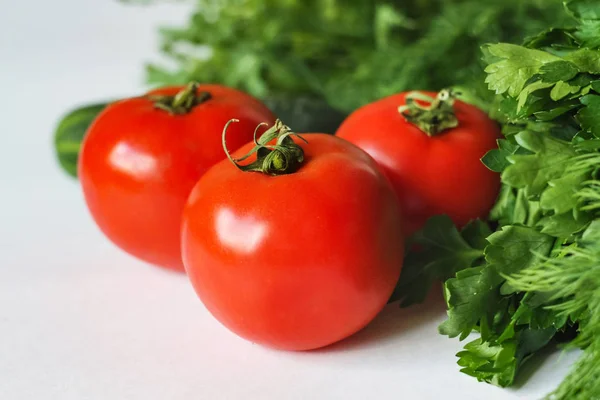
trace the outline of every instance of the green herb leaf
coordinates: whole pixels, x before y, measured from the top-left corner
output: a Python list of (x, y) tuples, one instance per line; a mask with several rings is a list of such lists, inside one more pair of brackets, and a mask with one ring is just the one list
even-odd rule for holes
[(509, 140), (501, 139), (497, 141), (498, 143), (498, 149), (493, 149), (486, 153), (482, 159), (482, 161), (486, 167), (493, 171), (497, 172), (501, 172), (510, 165), (510, 163), (507, 158), (509, 156), (518, 152), (520, 148), (518, 145)]
[(572, 213), (565, 213), (557, 215), (549, 215), (544, 217), (538, 221), (537, 226), (541, 228), (542, 233), (556, 237), (567, 238), (583, 230), (590, 221), (590, 216), (586, 213), (580, 213), (577, 219)]
[(587, 21), (576, 30), (573, 35), (578, 41), (581, 45), (590, 48), (596, 48), (600, 47), (600, 35), (597, 34), (600, 30), (600, 21)]
[(531, 155), (513, 155), (508, 158), (512, 165), (505, 169), (502, 175), (502, 181), (506, 184), (516, 188), (523, 188), (527, 187), (529, 195), (539, 195), (547, 186), (550, 180), (561, 177), (571, 158), (575, 156), (575, 152), (568, 144), (550, 137), (540, 135), (530, 131), (523, 131), (515, 136), (517, 143), (524, 148), (536, 153)]
[(500, 43), (493, 45), (489, 45), (485, 48), (491, 55), (500, 59), (499, 61), (487, 66), (485, 70), (487, 74), (486, 82), (490, 89), (499, 94), (506, 93), (513, 97), (517, 97), (524, 87), (526, 82), (539, 72), (543, 65), (561, 60), (560, 58), (540, 50), (528, 49), (524, 47), (505, 43)]
[(572, 110), (581, 106), (579, 101), (570, 100), (558, 104), (553, 108), (547, 110), (539, 111), (534, 113), (535, 118), (540, 121), (550, 121)]
[(553, 238), (534, 229), (529, 227), (511, 226), (507, 226), (489, 236), (487, 239), (490, 244), (485, 250), (485, 257), (489, 265), (493, 266), (498, 273), (507, 275), (515, 273), (534, 264), (538, 260), (540, 256), (546, 256), (549, 252), (553, 243)]
[(460, 371), (474, 377), (479, 381), (484, 381), (502, 387), (510, 386), (514, 381), (518, 368), (526, 360), (527, 356), (547, 345), (556, 332), (552, 327), (544, 330), (526, 329), (512, 334), (510, 340), (506, 339), (499, 341), (484, 341), (480, 338), (465, 345), (464, 350), (456, 354), (459, 358), (457, 363), (463, 367)]
[(595, 219), (597, 220), (592, 221), (588, 227), (585, 231), (582, 236), (582, 241), (585, 243), (591, 243), (595, 242), (600, 241), (600, 219)]
[(596, 137), (600, 137), (600, 95), (590, 95), (583, 96), (580, 100), (585, 107), (581, 108), (576, 116), (577, 120), (583, 129), (591, 133)]
[(592, 20), (600, 20), (600, 4), (594, 0), (570, 0), (565, 2), (565, 6), (576, 19), (585, 21)]
[(507, 156), (511, 154), (500, 149), (493, 149), (488, 151), (481, 160), (487, 168), (495, 172), (501, 172), (507, 167), (512, 164), (507, 160)]
[(553, 86), (553, 83), (544, 82), (540, 80), (532, 83), (526, 86), (517, 97), (518, 101), (517, 106), (517, 112), (522, 111), (523, 107), (527, 104), (529, 105), (528, 110), (524, 115), (528, 115), (532, 113), (531, 109), (532, 109), (535, 103), (536, 99), (532, 100), (531, 94), (539, 90), (548, 88)]
[(473, 220), (466, 225), (461, 231), (462, 238), (466, 241), (471, 248), (476, 249), (483, 251), (488, 244), (487, 237), (492, 234), (492, 232), (488, 224), (480, 220)]
[(572, 62), (560, 60), (560, 61), (551, 62), (541, 66), (539, 71), (541, 76), (542, 81), (546, 82), (555, 83), (561, 81), (568, 81), (575, 77), (580, 71), (576, 64), (572, 63)]
[(501, 226), (519, 224), (525, 224), (529, 219), (534, 220), (537, 216), (537, 211), (539, 207), (537, 202), (529, 200), (523, 189), (514, 189), (506, 185), (501, 188), (500, 195), (495, 205), (490, 212), (490, 219), (499, 222)]
[(581, 87), (577, 86), (570, 85), (569, 83), (562, 81), (558, 81), (551, 90), (550, 94), (550, 98), (554, 101), (558, 101), (571, 94), (576, 93), (581, 90)]
[(428, 220), (424, 228), (413, 236), (411, 243), (418, 246), (418, 250), (409, 251), (405, 259), (400, 279), (391, 301), (401, 299), (401, 306), (407, 306), (422, 302), (425, 298), (434, 282), (444, 280), (454, 275), (457, 271), (470, 267), (479, 259), (483, 258), (483, 249), (482, 245), (485, 241), (485, 237), (490, 233), (489, 228), (484, 223), (475, 221), (465, 227), (461, 236), (451, 219), (446, 216), (435, 216)]
[(479, 381), (487, 382), (502, 387), (509, 386), (514, 380), (517, 365), (515, 357), (517, 346), (514, 340), (499, 343), (483, 341), (480, 337), (464, 346), (464, 350), (458, 353), (459, 360), (456, 362), (462, 367), (461, 372), (474, 377)]
[(561, 214), (573, 209), (578, 204), (575, 196), (585, 180), (588, 179), (589, 172), (584, 170), (585, 171), (576, 171), (571, 173), (567, 173), (559, 178), (548, 182), (549, 186), (542, 194), (540, 198), (540, 206), (544, 209), (554, 211), (555, 214)]
[(600, 51), (584, 48), (585, 49), (580, 49), (566, 55), (564, 58), (572, 63), (582, 72), (587, 72), (593, 74), (600, 74)]
[(448, 319), (439, 326), (439, 332), (450, 337), (460, 336), (460, 340), (466, 338), (472, 331), (482, 317), (495, 312), (495, 304), (499, 299), (499, 293), (498, 289), (503, 280), (491, 266), (464, 269), (457, 273), (455, 278), (448, 279), (445, 284), (445, 295), (448, 308)]

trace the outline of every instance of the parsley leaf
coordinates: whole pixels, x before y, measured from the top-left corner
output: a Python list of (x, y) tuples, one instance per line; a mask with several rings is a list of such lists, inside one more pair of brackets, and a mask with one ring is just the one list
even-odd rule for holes
[(577, 120), (581, 126), (581, 128), (591, 133), (596, 137), (600, 137), (600, 96), (590, 94), (585, 96), (581, 97), (580, 101), (585, 107), (581, 108), (576, 116)]
[(474, 377), (479, 381), (483, 381), (503, 387), (509, 386), (513, 382), (516, 372), (516, 366), (515, 354), (517, 349), (516, 342), (513, 340), (500, 343), (491, 342), (482, 340), (482, 338), (478, 338), (464, 346), (464, 350), (456, 354), (459, 358), (458, 363), (462, 372)]
[(567, 81), (575, 77), (580, 71), (576, 64), (568, 61), (560, 60), (561, 61), (556, 61), (546, 64), (541, 67), (539, 72), (541, 76), (542, 81), (546, 82), (555, 83), (561, 81)]
[(499, 273), (505, 275), (512, 274), (532, 265), (538, 260), (540, 256), (546, 256), (549, 252), (553, 243), (553, 238), (534, 229), (529, 227), (513, 226), (507, 226), (489, 236), (487, 239), (490, 245), (486, 247), (485, 252), (486, 261)]
[(529, 195), (539, 195), (546, 187), (550, 180), (561, 177), (570, 160), (577, 154), (568, 144), (548, 136), (544, 136), (530, 131), (523, 131), (515, 136), (516, 141), (524, 148), (535, 153), (530, 155), (514, 155), (507, 157), (512, 165), (506, 168), (502, 176), (502, 181), (506, 184), (516, 188), (523, 188), (527, 187)]
[(442, 281), (451, 277), (458, 271), (472, 266), (475, 262), (483, 257), (483, 249), (485, 245), (485, 237), (491, 233), (488, 226), (480, 221), (473, 221), (464, 228), (462, 232), (458, 231), (450, 218), (446, 216), (435, 216), (428, 220), (424, 228), (413, 236), (411, 244), (416, 245), (418, 249), (408, 252), (397, 287), (391, 301), (401, 299), (401, 306), (407, 306), (424, 301), (433, 283), (437, 281)]
[(563, 213), (556, 215), (549, 215), (544, 217), (539, 220), (536, 226), (541, 228), (541, 232), (556, 237), (567, 238), (583, 230), (589, 223), (591, 218), (589, 214), (585, 213), (581, 213), (576, 217), (571, 213)]
[(550, 93), (550, 97), (553, 101), (557, 101), (562, 99), (571, 94), (577, 93), (581, 90), (581, 86), (572, 85), (566, 82), (561, 80), (561, 81), (556, 82)]
[(586, 72), (593, 74), (597, 74), (600, 73), (600, 51), (584, 48), (572, 52), (566, 55), (564, 59), (574, 64), (579, 70), (579, 71)]
[(498, 149), (493, 149), (486, 153), (482, 159), (482, 161), (486, 167), (495, 172), (501, 172), (511, 164), (507, 159), (509, 155), (515, 154), (519, 149), (519, 146), (515, 144), (511, 141), (504, 139), (500, 139), (498, 142)]
[(461, 341), (470, 334), (482, 317), (492, 314), (499, 299), (499, 286), (503, 280), (496, 272), (493, 267), (485, 266), (460, 270), (454, 278), (447, 280), (444, 286), (446, 300), (448, 307), (448, 319), (439, 326), (439, 332), (450, 337), (460, 336)]
[(575, 196), (578, 191), (584, 182), (588, 178), (589, 172), (585, 170), (583, 171), (568, 172), (561, 177), (548, 182), (549, 186), (542, 194), (540, 198), (540, 206), (544, 209), (554, 211), (555, 214), (559, 214), (564, 213), (572, 209), (576, 206), (576, 201)]
[(462, 368), (462, 372), (474, 377), (479, 381), (484, 381), (502, 387), (510, 386), (513, 382), (519, 367), (526, 360), (529, 355), (546, 346), (555, 334), (556, 330), (552, 328), (540, 329), (533, 329), (527, 328), (513, 333), (510, 339), (484, 341), (481, 337), (464, 346), (464, 350), (457, 353), (458, 363)]
[(576, 19), (584, 21), (591, 20), (600, 20), (600, 4), (594, 0), (570, 0), (566, 2), (566, 6), (569, 11)]
[(487, 74), (486, 83), (488, 83), (489, 88), (499, 94), (507, 92), (510, 96), (514, 97), (518, 96), (528, 80), (540, 72), (541, 67), (551, 62), (562, 61), (559, 57), (553, 55), (539, 50), (525, 48), (521, 46), (505, 43), (501, 43), (493, 45), (487, 45), (484, 51), (501, 60), (487, 66), (485, 70)]

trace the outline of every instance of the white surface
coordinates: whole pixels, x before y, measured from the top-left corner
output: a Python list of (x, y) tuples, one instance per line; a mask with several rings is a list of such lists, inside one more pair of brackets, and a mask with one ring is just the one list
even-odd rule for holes
[(142, 63), (157, 54), (156, 26), (185, 19), (186, 6), (166, 5), (149, 8), (126, 7), (111, 0), (0, 0), (0, 117), (0, 400), (59, 400), (300, 399), (536, 399), (557, 385), (574, 355), (552, 354), (520, 390), (503, 390), (478, 382), (458, 372), (454, 355), (460, 348), (460, 342), (437, 335), (436, 326), (443, 318), (443, 309), (432, 304), (404, 311), (390, 305), (368, 328), (342, 343), (320, 351), (304, 353), (277, 352), (253, 345), (231, 334), (209, 316), (184, 277), (142, 264), (111, 245), (100, 233), (87, 214), (77, 183), (62, 174), (54, 160), (50, 137), (60, 114), (76, 104), (139, 93), (143, 87)]

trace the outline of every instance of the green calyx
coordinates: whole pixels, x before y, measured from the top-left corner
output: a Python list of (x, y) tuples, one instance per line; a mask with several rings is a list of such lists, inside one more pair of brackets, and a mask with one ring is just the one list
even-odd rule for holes
[(212, 95), (208, 92), (198, 92), (198, 88), (199, 84), (196, 82), (191, 82), (191, 83), (174, 95), (152, 95), (148, 97), (154, 104), (155, 108), (157, 108), (167, 112), (172, 115), (181, 115), (189, 113), (193, 108), (211, 99)]
[[(263, 135), (257, 141), (257, 134), (261, 126), (267, 126), (267, 123), (262, 123), (257, 126), (254, 132), (254, 141), (255, 147), (250, 150), (247, 154), (240, 158), (234, 159), (226, 148), (226, 133), (231, 123), (240, 121), (236, 119), (231, 119), (225, 126), (222, 135), (222, 140), (223, 148), (229, 160), (239, 169), (246, 172), (260, 172), (269, 175), (282, 175), (292, 173), (298, 170), (304, 160), (304, 152), (301, 146), (294, 142), (291, 136), (295, 136), (307, 143), (306, 139), (295, 133), (278, 119), (273, 126), (263, 133)], [(245, 160), (254, 154), (256, 152), (256, 160), (249, 164), (241, 166), (240, 162)], [(273, 140), (276, 140), (275, 144), (269, 145)]]
[(398, 108), (398, 110), (408, 122), (415, 125), (429, 136), (431, 137), (451, 128), (458, 126), (458, 120), (455, 114), (454, 103), (456, 93), (449, 89), (446, 89), (439, 92), (436, 98), (433, 98), (420, 92), (410, 92), (406, 97), (406, 104)]

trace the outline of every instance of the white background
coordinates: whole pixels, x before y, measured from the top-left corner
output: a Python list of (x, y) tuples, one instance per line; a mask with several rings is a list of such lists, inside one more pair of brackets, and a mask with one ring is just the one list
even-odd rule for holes
[(0, 0), (0, 398), (7, 400), (59, 400), (298, 399), (536, 399), (549, 391), (561, 380), (576, 354), (551, 354), (537, 359), (523, 374), (531, 378), (518, 389), (503, 390), (477, 381), (460, 373), (454, 355), (462, 345), (437, 334), (436, 326), (445, 318), (440, 301), (406, 310), (390, 305), (369, 327), (347, 340), (318, 352), (292, 353), (272, 351), (239, 339), (213, 320), (196, 297), (185, 277), (143, 264), (115, 248), (100, 233), (88, 215), (77, 182), (60, 172), (52, 150), (52, 131), (63, 112), (79, 104), (141, 93), (144, 88), (142, 62), (157, 58), (157, 26), (184, 21), (190, 7), (175, 4), (147, 7), (124, 6), (112, 0)]

